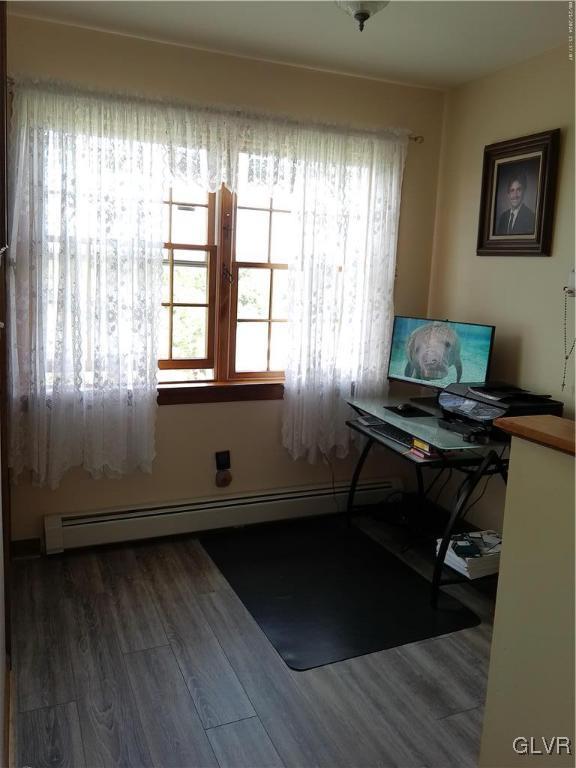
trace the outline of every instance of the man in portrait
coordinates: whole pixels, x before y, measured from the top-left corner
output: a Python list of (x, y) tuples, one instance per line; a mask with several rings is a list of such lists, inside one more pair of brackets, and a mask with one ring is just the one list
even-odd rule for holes
[(535, 225), (535, 214), (528, 206), (524, 204), (524, 199), (527, 183), (525, 172), (518, 173), (513, 173), (508, 177), (508, 181), (506, 193), (510, 207), (499, 216), (496, 227), (495, 235), (529, 235), (534, 233)]

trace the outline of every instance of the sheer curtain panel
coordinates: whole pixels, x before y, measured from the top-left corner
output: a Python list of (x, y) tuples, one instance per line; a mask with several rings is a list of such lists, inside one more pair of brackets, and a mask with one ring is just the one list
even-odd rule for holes
[(15, 473), (30, 467), (35, 483), (57, 486), (66, 469), (80, 464), (97, 478), (101, 473), (116, 475), (139, 469), (149, 471), (153, 460), (157, 369), (156, 333), (161, 297), (162, 242), (161, 235), (162, 156), (150, 142), (145, 112), (131, 116), (129, 108), (120, 108), (118, 103), (33, 87), (17, 88), (14, 94), (11, 239), (9, 270), (10, 401), (11, 419), (9, 461)]
[(311, 463), (334, 452), (340, 459), (348, 454), (351, 437), (345, 422), (350, 412), (346, 399), (352, 395), (366, 397), (383, 395), (385, 389), (393, 313), (393, 293), (401, 190), (407, 143), (407, 137), (337, 136), (313, 146), (308, 145), (299, 157), (296, 188), (299, 248), (289, 269), (290, 349), (285, 381), (283, 442), (294, 458), (306, 457)]

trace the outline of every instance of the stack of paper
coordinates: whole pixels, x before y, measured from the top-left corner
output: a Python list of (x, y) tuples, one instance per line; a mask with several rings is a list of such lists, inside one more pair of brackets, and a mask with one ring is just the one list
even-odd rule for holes
[[(451, 541), (444, 560), (445, 564), (470, 579), (474, 579), (497, 573), (499, 568), (502, 539), (500, 534), (494, 531), (479, 531), (465, 534), (457, 534), (451, 537)], [(464, 549), (475, 549), (474, 554), (466, 553)], [(437, 554), (442, 539), (437, 539)]]

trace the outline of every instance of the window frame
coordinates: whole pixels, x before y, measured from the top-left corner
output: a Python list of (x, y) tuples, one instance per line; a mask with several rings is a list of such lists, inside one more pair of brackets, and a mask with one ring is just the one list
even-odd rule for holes
[[(207, 354), (206, 358), (158, 360), (159, 370), (206, 368), (214, 370), (214, 380), (202, 381), (164, 382), (158, 385), (158, 405), (212, 402), (283, 399), (284, 371), (236, 372), (235, 367), (238, 286), (239, 268), (287, 269), (287, 264), (275, 264), (268, 262), (235, 262), (236, 196), (222, 184), (219, 193), (210, 193), (208, 205), (208, 244), (180, 244), (169, 241), (164, 243), (164, 249), (169, 251), (170, 275), (170, 302), (162, 302), (162, 306), (181, 306), (173, 301), (173, 288), (174, 250), (195, 250), (208, 253), (210, 258), (208, 296), (208, 323)], [(177, 205), (193, 205), (172, 200), (172, 190), (164, 204)], [(270, 335), (271, 322), (269, 310), (268, 326)], [(272, 284), (268, 301), (272, 301)], [(172, 322), (170, 321), (170, 340), (172, 337)]]
[[(267, 354), (269, 363), (270, 355), (270, 345), (272, 322), (287, 322), (282, 320), (272, 321), (272, 308), (274, 284), (272, 273), (276, 270), (288, 270), (288, 265), (284, 263), (236, 261), (236, 223), (238, 207), (247, 210), (254, 210), (265, 211), (266, 209), (254, 206), (237, 206), (237, 195), (229, 193), (226, 203), (225, 215), (232, 221), (232, 237), (228, 239), (227, 245), (230, 251), (228, 259), (230, 278), (229, 318), (229, 339), (226, 366), (226, 381), (230, 382), (241, 381), (284, 381), (284, 371), (274, 371), (248, 372), (236, 370), (236, 343), (238, 323), (247, 322), (259, 322), (268, 324), (268, 345)], [(259, 320), (238, 318), (238, 301), (239, 269), (266, 269), (270, 271), (271, 277), (268, 312), (268, 318)], [(269, 206), (268, 254), (270, 257), (272, 218), (272, 213), (276, 210)]]
[[(189, 244), (172, 242), (173, 206), (199, 206), (199, 203), (176, 201), (172, 199), (172, 189), (170, 189), (168, 199), (162, 202), (169, 207), (169, 220), (168, 241), (163, 242), (163, 250), (169, 252), (169, 300), (160, 304), (169, 309), (168, 333), (169, 337), (169, 358), (159, 358), (158, 363), (158, 370), (179, 370), (195, 368), (214, 368), (214, 354), (216, 342), (216, 293), (218, 250), (215, 239), (216, 193), (208, 193), (208, 203), (202, 206), (207, 208), (208, 219), (207, 244)], [(196, 251), (208, 254), (207, 277), (207, 304), (179, 302), (174, 302), (174, 251)], [(173, 358), (173, 311), (174, 307), (206, 307), (207, 313), (206, 358)]]

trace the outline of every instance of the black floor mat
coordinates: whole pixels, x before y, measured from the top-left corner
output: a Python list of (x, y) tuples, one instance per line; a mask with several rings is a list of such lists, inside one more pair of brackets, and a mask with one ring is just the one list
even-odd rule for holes
[(304, 670), (478, 625), (480, 621), (476, 615), (445, 593), (441, 593), (437, 611), (430, 606), (430, 583), (379, 544), (338, 517), (331, 516), (229, 529), (202, 535), (202, 544), (288, 666), (295, 670)]

